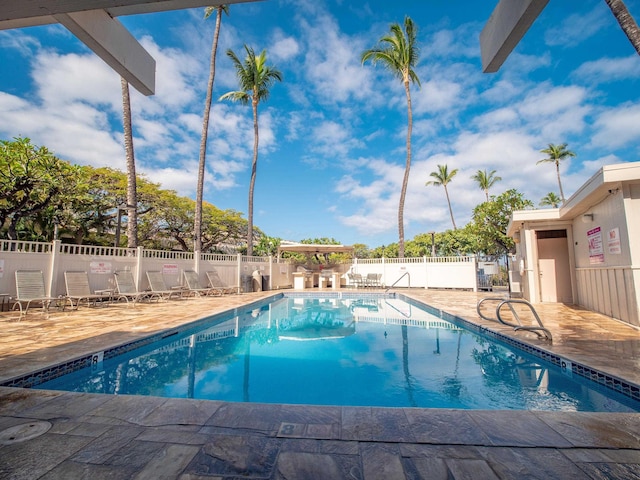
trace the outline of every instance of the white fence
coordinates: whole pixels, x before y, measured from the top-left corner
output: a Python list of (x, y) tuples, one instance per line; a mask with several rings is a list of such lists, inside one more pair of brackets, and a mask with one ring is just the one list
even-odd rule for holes
[[(249, 257), (241, 255), (202, 254), (191, 252), (184, 252), (95, 246), (61, 244), (58, 240), (52, 243), (0, 240), (0, 294), (15, 297), (15, 270), (40, 270), (44, 273), (48, 296), (65, 295), (64, 271), (87, 271), (92, 290), (111, 289), (115, 287), (113, 273), (120, 270), (129, 270), (133, 273), (139, 292), (149, 289), (146, 271), (161, 271), (168, 287), (180, 285), (183, 270), (193, 270), (199, 273), (201, 285), (207, 285), (206, 271), (216, 270), (225, 285), (236, 287), (239, 292), (253, 291), (262, 276), (261, 288), (272, 289), (292, 288), (296, 265), (270, 257)], [(353, 263), (334, 267), (341, 275), (341, 286), (349, 286), (348, 273), (377, 273), (382, 275), (381, 282), (388, 287), (401, 288), (444, 288), (477, 290), (475, 257), (422, 257), (399, 259), (354, 259)]]

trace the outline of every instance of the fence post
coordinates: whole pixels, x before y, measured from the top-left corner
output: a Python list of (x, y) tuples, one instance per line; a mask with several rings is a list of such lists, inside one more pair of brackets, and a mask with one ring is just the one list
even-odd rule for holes
[(269, 258), (269, 277), (268, 288), (270, 292), (272, 290), (273, 274), (273, 257), (270, 253)]
[(136, 288), (139, 292), (141, 283), (142, 275), (142, 269), (144, 249), (142, 246), (137, 246), (136, 273), (135, 282)]
[(242, 275), (241, 277), (242, 261), (242, 257), (241, 253), (237, 253), (237, 266), (236, 273), (237, 277), (238, 293), (242, 293), (243, 286), (241, 283)]
[(194, 256), (194, 268), (195, 272), (199, 275), (200, 271), (200, 264), (201, 260), (200, 251), (194, 251), (193, 258)]
[(57, 292), (57, 287), (56, 283), (57, 279), (55, 273), (57, 272), (58, 254), (60, 249), (61, 241), (57, 239), (52, 242), (49, 268), (46, 294), (48, 297), (52, 297), (52, 292)]
[(423, 260), (425, 267), (425, 289), (428, 289), (428, 282), (429, 278), (427, 258), (426, 254), (424, 255), (423, 256)]

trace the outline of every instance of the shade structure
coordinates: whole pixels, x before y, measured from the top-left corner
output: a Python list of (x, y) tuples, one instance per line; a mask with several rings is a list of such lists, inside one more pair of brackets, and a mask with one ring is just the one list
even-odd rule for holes
[(351, 246), (322, 244), (290, 244), (286, 245), (280, 245), (278, 248), (278, 256), (280, 256), (281, 252), (291, 252), (307, 254), (320, 254), (343, 253), (353, 253), (355, 247)]

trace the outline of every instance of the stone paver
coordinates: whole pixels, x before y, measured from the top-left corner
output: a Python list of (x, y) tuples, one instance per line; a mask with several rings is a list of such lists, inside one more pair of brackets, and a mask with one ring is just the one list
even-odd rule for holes
[[(52, 426), (37, 438), (0, 445), (0, 478), (21, 479), (175, 479), (184, 480), (253, 478), (274, 479), (509, 479), (532, 478), (557, 479), (640, 479), (640, 414), (448, 410), (443, 409), (332, 407), (251, 404), (29, 390), (1, 387), (0, 392), (0, 430), (36, 422), (49, 422)], [(70, 312), (34, 313), (20, 320), (15, 314), (0, 314), (3, 340), (0, 344), (0, 379), (7, 379), (175, 326), (261, 298), (271, 293), (261, 293), (128, 306), (123, 305)], [(550, 351), (636, 383), (640, 375), (640, 331), (603, 316), (561, 305), (536, 306), (555, 338), (551, 346), (531, 334), (515, 333), (479, 318), (475, 310), (478, 293), (413, 290), (405, 293), (443, 310)]]

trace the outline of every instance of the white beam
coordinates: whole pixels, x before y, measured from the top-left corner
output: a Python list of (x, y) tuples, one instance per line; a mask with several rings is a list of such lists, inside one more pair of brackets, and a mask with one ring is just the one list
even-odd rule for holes
[(483, 72), (488, 73), (497, 72), (506, 59), (547, 4), (549, 0), (500, 0), (482, 31), (480, 35), (480, 41)]
[(124, 27), (118, 20), (113, 18), (104, 10), (89, 11), (70, 13), (61, 13), (54, 16), (57, 21), (68, 29), (100, 57), (135, 88), (145, 95), (153, 95), (155, 91), (155, 60)]
[(165, 11), (231, 4), (258, 1), (256, 0), (110, 0), (0, 0), (0, 29), (18, 28), (22, 27), (55, 23), (54, 15), (58, 14), (79, 12), (93, 10), (105, 10), (113, 17), (124, 15), (142, 14)]

